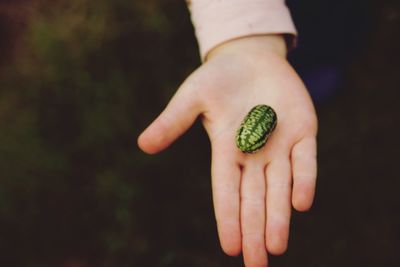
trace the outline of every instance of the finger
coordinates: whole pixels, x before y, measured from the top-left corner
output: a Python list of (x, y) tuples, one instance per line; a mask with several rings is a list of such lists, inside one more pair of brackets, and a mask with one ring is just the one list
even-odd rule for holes
[(138, 146), (144, 151), (150, 154), (156, 153), (166, 148), (180, 136), (193, 124), (200, 112), (200, 106), (198, 97), (194, 93), (193, 83), (189, 79), (183, 83), (164, 110), (156, 119), (138, 138)]
[(260, 266), (267, 266), (267, 256), (265, 242), (265, 177), (263, 172), (263, 168), (249, 165), (244, 167), (242, 175), (241, 188), (241, 216), (242, 238), (242, 247), (244, 260), (247, 267)]
[(266, 170), (266, 185), (267, 189), (266, 198), (266, 244), (268, 252), (275, 255), (284, 253), (286, 251), (288, 242), (291, 208), (291, 174), (290, 161), (289, 157), (286, 158), (278, 158), (269, 163)]
[(212, 163), (211, 169), (212, 171), (212, 182), (214, 207), (219, 235), (222, 248), (226, 254), (233, 256), (240, 254), (241, 250), (240, 212), (240, 194), (239, 194), (241, 170), (237, 163), (232, 158), (221, 149), (213, 148)]
[(315, 192), (316, 179), (317, 175), (316, 141), (316, 137), (309, 137), (301, 140), (293, 147), (291, 156), (293, 172), (293, 184), (292, 203), (295, 209), (299, 211), (305, 211), (311, 208)]

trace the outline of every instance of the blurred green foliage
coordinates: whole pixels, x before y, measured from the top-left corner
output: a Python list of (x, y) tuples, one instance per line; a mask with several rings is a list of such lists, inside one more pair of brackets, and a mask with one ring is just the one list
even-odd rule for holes
[[(174, 262), (176, 255), (172, 248), (162, 247), (155, 243), (150, 244), (152, 228), (163, 222), (163, 216), (154, 217), (154, 207), (160, 199), (152, 199), (152, 186), (159, 186), (154, 180), (144, 181), (151, 176), (148, 158), (136, 147), (136, 138), (139, 133), (163, 107), (183, 76), (193, 68), (186, 63), (183, 70), (178, 63), (185, 59), (185, 51), (193, 65), (198, 63), (194, 39), (179, 40), (178, 35), (185, 31), (190, 33), (191, 28), (184, 3), (166, 2), (160, 5), (154, 2), (73, 0), (69, 1), (33, 1), (14, 8), (23, 8), (26, 12), (22, 19), (25, 26), (11, 52), (15, 54), (1, 66), (0, 93), (0, 202), (1, 234), (0, 247), (3, 252), (0, 258), (2, 266), (137, 266), (142, 261), (152, 265), (166, 266)], [(168, 50), (178, 40), (188, 48), (172, 53)], [(171, 33), (172, 25), (185, 25), (181, 32)], [(164, 13), (167, 8), (173, 8), (176, 12)], [(157, 220), (147, 229), (148, 220)], [(152, 259), (153, 252), (162, 254)]]

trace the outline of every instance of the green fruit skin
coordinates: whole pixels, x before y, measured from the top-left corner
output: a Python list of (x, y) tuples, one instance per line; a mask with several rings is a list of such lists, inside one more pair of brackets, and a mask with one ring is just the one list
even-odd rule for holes
[(236, 141), (236, 145), (242, 152), (247, 153), (254, 153), (261, 149), (266, 143), (273, 130), (275, 129), (277, 122), (277, 116), (274, 110), (270, 106), (266, 105), (257, 105), (251, 109), (242, 122), (237, 132)]

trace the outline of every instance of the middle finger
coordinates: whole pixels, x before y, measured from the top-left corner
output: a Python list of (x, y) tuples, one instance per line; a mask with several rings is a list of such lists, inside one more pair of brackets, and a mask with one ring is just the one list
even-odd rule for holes
[(241, 219), (242, 241), (242, 247), (244, 260), (247, 267), (267, 266), (267, 255), (265, 243), (265, 177), (263, 169), (258, 163), (257, 165), (253, 163), (254, 164), (248, 164), (243, 168), (241, 190)]

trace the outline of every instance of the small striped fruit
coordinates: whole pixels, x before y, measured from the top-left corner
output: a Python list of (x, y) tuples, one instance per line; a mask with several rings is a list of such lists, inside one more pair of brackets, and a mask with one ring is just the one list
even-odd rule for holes
[(277, 116), (274, 110), (270, 106), (264, 105), (257, 105), (251, 109), (242, 122), (237, 132), (236, 141), (237, 146), (242, 152), (247, 153), (254, 153), (263, 147), (266, 143), (273, 130), (274, 130), (277, 123)]

